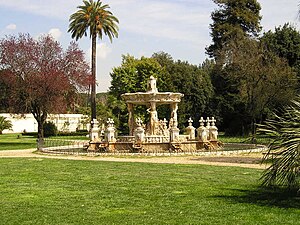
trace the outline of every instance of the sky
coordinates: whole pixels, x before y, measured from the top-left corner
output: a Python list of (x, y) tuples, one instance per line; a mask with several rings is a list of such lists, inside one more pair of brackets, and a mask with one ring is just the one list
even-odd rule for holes
[[(110, 75), (112, 68), (120, 66), (122, 61), (122, 55), (130, 54), (137, 58), (142, 56), (151, 57), (152, 53), (163, 51), (170, 54), (174, 60), (178, 60), (187, 61), (192, 64), (199, 65), (208, 57), (205, 53), (205, 48), (211, 44), (210, 30), (209, 26), (212, 22), (210, 15), (217, 7), (212, 0), (103, 0), (103, 3), (110, 5), (110, 10), (119, 20), (119, 37), (110, 42), (106, 37), (97, 41), (97, 92), (103, 92), (107, 91), (110, 85)], [(0, 0), (0, 38), (4, 38), (7, 35), (14, 35), (20, 33), (29, 33), (32, 37), (37, 37), (44, 34), (51, 34), (66, 49), (70, 42), (72, 41), (71, 34), (67, 32), (69, 24), (69, 16), (77, 10), (77, 6), (82, 5), (82, 0)], [(258, 0), (262, 7), (261, 14), (262, 18), (261, 23), (264, 31), (272, 30), (287, 23), (291, 23), (295, 28), (299, 30), (298, 10), (299, 0)], [(85, 52), (87, 61), (90, 61), (91, 43), (89, 37), (84, 37), (78, 41), (80, 48)]]

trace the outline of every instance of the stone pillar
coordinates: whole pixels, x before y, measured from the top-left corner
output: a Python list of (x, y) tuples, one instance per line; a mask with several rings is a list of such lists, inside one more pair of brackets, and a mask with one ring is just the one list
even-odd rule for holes
[(99, 121), (98, 123), (97, 119), (93, 119), (93, 121), (91, 121), (90, 137), (90, 140), (95, 141), (99, 139), (99, 130), (100, 132), (99, 125)]
[(189, 125), (186, 129), (188, 134), (189, 134), (189, 139), (191, 140), (195, 139), (195, 129), (192, 124), (193, 122), (193, 121), (190, 117), (188, 121)]
[(106, 131), (105, 132), (105, 140), (110, 143), (110, 142), (114, 142), (116, 141), (115, 136), (115, 130), (114, 123), (113, 119), (109, 118), (108, 118)]
[(173, 127), (171, 128), (170, 129), (170, 140), (171, 144), (173, 142), (179, 142), (179, 131), (180, 131), (177, 127)]
[(128, 123), (129, 131), (129, 135), (132, 136), (134, 132), (134, 114), (133, 105), (132, 103), (128, 103), (127, 105), (128, 111)]
[(216, 120), (215, 119), (213, 116), (211, 120), (210, 119), (211, 125), (209, 128), (209, 140), (212, 141), (217, 141), (218, 135), (218, 129), (215, 125)]
[(200, 126), (197, 130), (197, 136), (199, 141), (202, 142), (207, 142), (208, 140), (209, 132), (208, 130), (204, 125), (205, 120), (204, 120), (202, 116), (199, 121), (200, 122)]

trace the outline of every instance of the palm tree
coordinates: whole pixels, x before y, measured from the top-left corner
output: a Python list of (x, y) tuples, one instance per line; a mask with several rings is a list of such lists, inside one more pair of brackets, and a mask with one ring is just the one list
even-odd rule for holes
[(72, 32), (72, 38), (78, 39), (81, 38), (89, 33), (89, 35), (92, 40), (92, 59), (91, 57), (92, 65), (92, 74), (91, 97), (91, 112), (92, 110), (91, 120), (96, 119), (96, 41), (97, 37), (102, 39), (104, 35), (108, 36), (111, 42), (114, 37), (118, 37), (118, 28), (117, 24), (119, 23), (118, 19), (107, 9), (111, 8), (106, 4), (104, 6), (100, 0), (95, 1), (93, 0), (83, 0), (84, 5), (78, 7), (78, 11), (71, 15), (69, 20), (70, 22), (68, 32)]
[(1, 116), (0, 117), (0, 134), (2, 134), (2, 131), (6, 129), (10, 129), (12, 128), (12, 124), (11, 121), (6, 119), (5, 117)]
[(263, 185), (266, 186), (281, 186), (291, 188), (297, 188), (300, 192), (300, 98), (299, 96), (294, 100), (292, 101), (292, 105), (286, 108), (286, 110), (282, 116), (275, 115), (274, 119), (269, 119), (265, 125), (260, 125), (259, 132), (265, 134), (270, 137), (272, 141), (269, 145), (269, 150), (265, 156), (265, 160), (271, 161), (271, 166), (265, 170), (262, 177)]

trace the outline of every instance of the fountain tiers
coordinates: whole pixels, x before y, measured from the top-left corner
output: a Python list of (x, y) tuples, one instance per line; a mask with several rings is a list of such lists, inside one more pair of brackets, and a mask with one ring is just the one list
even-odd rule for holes
[(159, 126), (159, 121), (156, 108), (157, 106), (166, 104), (170, 105), (171, 113), (169, 124), (169, 128), (177, 128), (178, 123), (177, 120), (177, 116), (178, 104), (181, 100), (184, 95), (180, 93), (164, 92), (158, 92), (156, 84), (156, 80), (152, 75), (148, 83), (147, 92), (128, 93), (121, 95), (122, 98), (127, 104), (129, 116), (128, 122), (129, 126), (129, 135), (133, 135), (135, 127), (134, 110), (134, 105), (145, 105), (149, 108), (147, 110), (150, 115), (150, 122), (149, 127), (146, 132), (150, 135), (158, 135), (157, 127)]

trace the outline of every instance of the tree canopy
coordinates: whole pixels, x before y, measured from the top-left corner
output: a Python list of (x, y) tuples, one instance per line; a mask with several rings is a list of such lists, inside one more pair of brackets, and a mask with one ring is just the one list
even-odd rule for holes
[(214, 22), (210, 25), (212, 41), (213, 43), (205, 49), (207, 53), (211, 57), (216, 57), (218, 53), (232, 38), (257, 37), (257, 36), (261, 29), (260, 22), (261, 18), (260, 13), (261, 7), (259, 3), (255, 0), (213, 0), (219, 8), (212, 12), (211, 17)]
[(224, 50), (224, 60), (227, 63), (220, 63), (224, 65), (222, 69), (225, 75), (225, 79), (229, 81), (231, 86), (235, 86), (237, 96), (240, 102), (244, 106), (240, 109), (243, 109), (244, 119), (246, 124), (252, 124), (252, 133), (255, 133), (255, 126), (256, 120), (261, 122), (264, 111), (268, 108), (272, 108), (279, 105), (287, 104), (294, 95), (295, 94), (296, 76), (292, 69), (285, 60), (284, 60), (271, 51), (267, 50), (263, 43), (257, 42), (259, 41), (244, 38), (244, 40), (236, 40), (227, 45), (230, 50)]
[(77, 44), (71, 43), (65, 52), (58, 42), (54, 41), (51, 36), (42, 36), (36, 40), (28, 34), (21, 34), (18, 36), (9, 36), (0, 40), (0, 81), (8, 87), (6, 90), (10, 97), (8, 101), (11, 112), (18, 113), (31, 112), (38, 123), (38, 135), (41, 140), (43, 137), (43, 125), (49, 113), (64, 112), (69, 105), (75, 102), (76, 93), (86, 89), (90, 83), (91, 78), (88, 65), (85, 60), (83, 51), (78, 48)]
[[(184, 97), (179, 105), (179, 117), (178, 119), (180, 127), (183, 129), (189, 117), (193, 117), (196, 122), (204, 113), (208, 105), (213, 93), (213, 89), (208, 72), (199, 66), (192, 65), (187, 62), (179, 61), (174, 61), (172, 57), (168, 54), (163, 52), (159, 53), (155, 53), (151, 58), (142, 57), (137, 59), (129, 55), (123, 56), (122, 65), (113, 69), (111, 74), (112, 80), (110, 89), (110, 93), (120, 101), (120, 94), (131, 92), (146, 91), (147, 83), (148, 80), (151, 75), (157, 78), (157, 87), (160, 92), (169, 91), (184, 93)], [(169, 119), (170, 113), (168, 108), (162, 106), (158, 108), (159, 117)], [(118, 111), (122, 122), (120, 124), (127, 124), (127, 117), (122, 118), (122, 115), (126, 115), (127, 109), (123, 105), (122, 110)], [(145, 109), (141, 107), (136, 107), (136, 114), (143, 118), (147, 118)]]
[(268, 49), (272, 51), (280, 57), (286, 59), (288, 63), (294, 70), (297, 74), (298, 80), (298, 85), (297, 90), (298, 88), (298, 94), (300, 90), (300, 85), (299, 81), (300, 77), (300, 34), (298, 30), (290, 24), (287, 23), (282, 26), (277, 27), (274, 32), (270, 30), (262, 35), (261, 40), (268, 48)]
[[(218, 7), (211, 15), (213, 22), (210, 26), (212, 39), (213, 43), (205, 49), (210, 57), (214, 57), (216, 64), (211, 71), (211, 77), (215, 93), (211, 106), (218, 115), (216, 117), (223, 122), (221, 129), (225, 129), (227, 134), (248, 134), (249, 129), (255, 134), (254, 124), (256, 120), (261, 121), (263, 117), (268, 111), (273, 109), (277, 106), (286, 103), (289, 98), (293, 95), (295, 87), (295, 74), (283, 58), (276, 55), (270, 45), (266, 47), (266, 43), (257, 38), (261, 29), (260, 22), (261, 18), (260, 13), (261, 8), (259, 3), (255, 0), (214, 0)], [(274, 39), (272, 36), (267, 39)], [(252, 129), (250, 129), (250, 124), (252, 124)]]
[(266, 45), (267, 45), (269, 49), (273, 51), (279, 56), (286, 59), (291, 67), (299, 66), (300, 62), (300, 34), (295, 27), (287, 23), (282, 26), (276, 27), (274, 32), (270, 30), (262, 35), (261, 40)]

